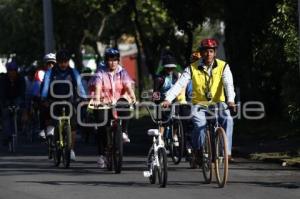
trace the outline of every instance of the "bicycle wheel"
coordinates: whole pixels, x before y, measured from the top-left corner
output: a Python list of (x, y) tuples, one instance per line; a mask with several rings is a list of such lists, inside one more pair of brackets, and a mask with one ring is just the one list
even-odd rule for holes
[(219, 127), (215, 130), (215, 155), (215, 170), (217, 182), (219, 187), (224, 187), (225, 183), (226, 184), (228, 176), (228, 158), (227, 143), (227, 139), (226, 134), (223, 128)]
[(15, 153), (16, 151), (16, 139), (15, 135), (12, 135), (9, 139), (8, 144), (9, 152)]
[(157, 170), (158, 168), (158, 176), (160, 187), (166, 187), (168, 174), (167, 167), (167, 156), (165, 148), (159, 148), (158, 151), (158, 160), (159, 164)]
[(211, 183), (212, 179), (212, 152), (210, 135), (210, 131), (208, 130), (207, 129), (205, 136), (205, 140), (202, 149), (202, 170), (204, 178), (204, 182), (208, 184)]
[(183, 155), (184, 149), (184, 139), (182, 122), (179, 120), (174, 120), (172, 126), (172, 139), (170, 145), (170, 154), (174, 164), (179, 164)]
[(52, 149), (54, 148), (53, 145), (53, 141), (54, 137), (52, 136), (47, 136), (47, 140), (48, 150), (48, 159), (52, 159), (54, 154), (53, 153), (54, 150)]
[(59, 145), (59, 136), (57, 130), (57, 128), (54, 133), (55, 133), (52, 139), (51, 138), (53, 155), (54, 166), (58, 167), (60, 165), (62, 153), (61, 149)]
[(62, 152), (63, 162), (64, 168), (68, 168), (70, 165), (70, 161), (71, 145), (72, 140), (71, 135), (71, 127), (69, 125), (65, 124), (64, 125), (62, 129), (63, 129), (62, 136), (63, 134), (63, 140), (64, 146), (63, 144)]
[(113, 135), (112, 129), (107, 127), (105, 130), (107, 138), (107, 143), (106, 150), (105, 155), (106, 153), (107, 169), (108, 171), (112, 171), (113, 169), (113, 150), (112, 133)]
[(156, 177), (157, 167), (152, 165), (154, 164), (153, 163), (155, 160), (153, 147), (151, 147), (148, 154), (147, 161), (147, 170), (153, 173), (152, 174), (152, 175), (149, 176), (149, 180), (151, 184), (155, 184), (156, 181)]
[(114, 140), (113, 145), (113, 157), (114, 167), (115, 173), (121, 173), (122, 168), (123, 150), (123, 142), (121, 129), (120, 125), (116, 124), (115, 124), (113, 132), (113, 136)]

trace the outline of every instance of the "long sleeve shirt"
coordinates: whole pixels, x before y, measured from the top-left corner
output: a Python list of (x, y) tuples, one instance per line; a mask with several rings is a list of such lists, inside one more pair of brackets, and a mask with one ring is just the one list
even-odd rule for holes
[[(176, 97), (179, 94), (183, 87), (184, 87), (188, 84), (191, 79), (191, 74), (190, 67), (186, 67), (186, 68), (183, 73), (175, 84), (166, 94), (166, 96), (165, 100), (166, 100), (171, 103)], [(234, 102), (235, 95), (234, 88), (233, 79), (231, 71), (229, 65), (227, 64), (224, 69), (222, 76), (222, 79), (225, 91), (225, 94), (227, 98), (227, 102)], [(209, 68), (209, 74), (211, 74), (211, 72), (212, 64)]]

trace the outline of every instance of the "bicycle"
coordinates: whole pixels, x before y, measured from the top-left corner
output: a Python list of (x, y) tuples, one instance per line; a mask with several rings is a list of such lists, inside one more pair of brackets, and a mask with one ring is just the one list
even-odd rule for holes
[[(168, 175), (167, 154), (164, 142), (162, 137), (158, 129), (149, 129), (148, 131), (148, 135), (153, 137), (153, 142), (149, 150), (147, 157), (147, 168), (148, 170), (143, 172), (144, 177), (148, 177), (151, 184), (155, 184), (156, 182), (156, 176), (158, 176), (159, 183), (160, 187), (166, 187), (167, 183)], [(156, 121), (153, 117), (148, 107), (146, 107), (150, 115), (152, 120), (160, 127), (162, 125), (162, 121)]]
[(8, 146), (9, 152), (13, 152), (12, 153), (16, 152), (17, 145), (18, 139), (18, 134), (17, 117), (17, 113), (19, 109), (19, 107), (15, 105), (11, 105), (7, 107), (9, 108), (8, 109), (11, 115), (13, 115), (13, 125), (14, 131), (13, 129), (12, 134), (8, 141)]
[[(70, 164), (70, 155), (71, 151), (72, 137), (70, 119), (70, 118), (72, 114), (71, 112), (70, 115), (66, 115), (66, 106), (62, 107), (60, 116), (58, 118), (58, 122), (55, 128), (54, 132), (54, 136), (48, 136), (49, 157), (53, 154), (54, 165), (57, 167), (60, 165), (62, 158), (64, 168), (69, 168)], [(52, 109), (55, 105), (65, 105), (65, 103), (63, 102), (53, 102), (51, 105)], [(73, 108), (69, 106), (70, 110)]]
[[(205, 182), (206, 183), (211, 183), (212, 179), (213, 167), (214, 162), (214, 167), (217, 183), (220, 188), (224, 187), (227, 181), (228, 177), (228, 166), (229, 168), (227, 145), (227, 139), (225, 131), (219, 123), (218, 119), (219, 115), (218, 112), (223, 110), (213, 106), (205, 108), (211, 118), (207, 118), (207, 126), (205, 134), (205, 138), (204, 143), (202, 149), (202, 170)], [(225, 110), (227, 109), (222, 109)]]
[(168, 124), (165, 129), (164, 136), (164, 140), (166, 144), (166, 148), (170, 150), (170, 155), (174, 164), (179, 164), (181, 161), (182, 156), (183, 158), (184, 148), (184, 135), (182, 121), (179, 119), (177, 119), (178, 115), (176, 113), (175, 109), (172, 108), (171, 112), (170, 119), (168, 122)]
[[(183, 126), (182, 122), (179, 118), (178, 110), (178, 106), (177, 105), (174, 109), (173, 106), (170, 113), (166, 112), (164, 114), (169, 116), (165, 117), (162, 115), (163, 118), (168, 120), (169, 121), (164, 121), (164, 123), (168, 124), (163, 127), (163, 121), (160, 125), (159, 128), (164, 128), (164, 134), (163, 139), (165, 143), (167, 151), (169, 151), (170, 157), (171, 157), (174, 164), (178, 164), (180, 163), (183, 156), (184, 150), (184, 137)], [(155, 100), (155, 101), (159, 101), (160, 99), (160, 93), (158, 92), (154, 92)]]
[[(100, 110), (104, 112), (108, 116), (111, 112), (112, 116), (110, 118), (109, 124), (106, 129), (107, 139), (107, 144), (105, 152), (107, 164), (107, 168), (109, 172), (110, 171), (114, 170), (116, 174), (117, 174), (121, 173), (122, 169), (123, 153), (123, 141), (121, 129), (121, 121), (118, 117), (116, 112), (114, 109), (115, 106), (111, 104), (99, 104), (95, 105), (92, 101), (88, 104), (88, 109), (96, 110)], [(105, 117), (108, 118), (110, 117)]]
[(40, 129), (39, 111), (37, 103), (32, 100), (30, 103), (30, 109), (28, 114), (29, 120), (28, 118), (28, 122), (25, 123), (23, 127), (23, 131), (27, 138), (29, 142), (33, 143), (35, 138), (35, 137)]

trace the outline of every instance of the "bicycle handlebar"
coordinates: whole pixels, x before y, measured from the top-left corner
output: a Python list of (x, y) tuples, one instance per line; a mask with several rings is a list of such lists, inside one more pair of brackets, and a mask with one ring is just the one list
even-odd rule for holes
[[(89, 104), (88, 105), (88, 109), (97, 110), (103, 110), (115, 108), (118, 104), (106, 103), (100, 103), (93, 101), (95, 100), (90, 100)], [(136, 103), (132, 103), (130, 104), (129, 105), (129, 109), (131, 110), (135, 109), (135, 107)]]

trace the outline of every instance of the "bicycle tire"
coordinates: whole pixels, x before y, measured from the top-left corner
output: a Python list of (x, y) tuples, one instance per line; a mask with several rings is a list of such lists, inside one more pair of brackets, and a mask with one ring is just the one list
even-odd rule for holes
[(204, 178), (204, 183), (209, 184), (211, 183), (212, 179), (212, 150), (211, 143), (210, 132), (208, 129), (205, 134), (205, 140), (202, 149), (202, 170)]
[(159, 148), (158, 151), (158, 157), (159, 165), (157, 169), (158, 169), (158, 178), (160, 187), (162, 188), (166, 187), (167, 183), (168, 175), (167, 156), (165, 148)]
[(17, 141), (16, 135), (12, 135), (11, 146), (11, 151), (12, 153), (16, 153)]
[(156, 176), (157, 168), (156, 166), (152, 168), (151, 167), (152, 167), (152, 163), (154, 160), (154, 152), (153, 147), (151, 147), (148, 154), (147, 161), (147, 170), (150, 171), (152, 169), (152, 175), (148, 178), (151, 184), (155, 184), (156, 180)]
[(116, 125), (114, 130), (113, 132), (114, 142), (113, 153), (114, 169), (117, 174), (121, 173), (122, 168), (123, 152), (123, 140), (122, 135), (121, 128), (119, 124), (114, 124)]
[(62, 136), (63, 134), (63, 141), (64, 145), (62, 149), (63, 158), (63, 162), (64, 168), (69, 168), (70, 164), (70, 160), (71, 146), (72, 139), (71, 134), (71, 127), (68, 125), (64, 124), (63, 128)]
[(113, 169), (113, 143), (112, 139), (113, 139), (112, 133), (113, 135), (112, 129), (107, 127), (105, 131), (107, 135), (107, 142), (106, 151), (105, 155), (106, 153), (107, 169), (108, 171), (112, 171)]
[(48, 152), (48, 159), (52, 159), (53, 157), (53, 141), (52, 140), (54, 139), (53, 136), (47, 136), (46, 139), (47, 137)]
[(222, 127), (218, 127), (215, 131), (215, 136), (216, 134), (215, 141), (215, 169), (216, 177), (218, 185), (220, 188), (224, 187), (227, 181), (228, 175), (228, 158), (227, 143), (227, 139), (226, 134), (223, 128)]
[[(170, 146), (170, 153), (172, 160), (174, 164), (178, 164), (180, 163), (183, 156), (184, 150), (184, 135), (183, 128), (181, 120), (174, 120), (172, 126), (172, 140)], [(174, 137), (175, 133), (174, 133), (177, 129), (177, 132), (178, 146), (175, 146)]]
[(53, 155), (54, 166), (58, 167), (60, 165), (62, 152), (61, 153), (61, 149), (59, 145), (59, 135), (58, 130), (59, 129), (55, 128), (53, 139), (50, 141), (52, 141), (52, 145)]

